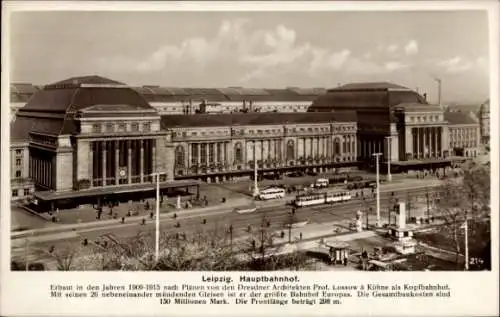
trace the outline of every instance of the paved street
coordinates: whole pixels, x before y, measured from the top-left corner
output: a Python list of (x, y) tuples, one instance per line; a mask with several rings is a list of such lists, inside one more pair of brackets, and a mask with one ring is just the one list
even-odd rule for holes
[[(236, 183), (220, 184), (205, 184), (200, 187), (200, 197), (206, 196), (208, 201), (208, 207), (212, 208), (219, 205), (222, 208), (239, 206), (246, 203), (251, 203), (253, 200), (248, 191), (251, 181), (241, 181)], [(96, 221), (96, 211), (87, 205), (81, 208), (61, 210), (57, 217), (61, 220), (57, 223), (53, 223), (49, 221), (44, 222), (40, 217), (36, 217), (24, 210), (17, 208), (16, 213), (18, 219), (15, 227), (21, 227), (25, 229), (33, 229), (56, 225), (91, 222)], [(439, 181), (432, 178), (421, 180), (407, 179), (409, 178), (399, 174), (391, 183), (381, 184), (381, 192), (403, 190), (407, 188), (413, 188), (438, 185)], [(145, 210), (143, 202), (134, 202), (130, 204), (126, 203), (112, 209), (115, 215), (117, 219), (125, 218), (129, 210), (136, 211), (137, 216), (149, 218), (152, 211), (154, 211), (155, 205), (154, 199), (148, 199), (150, 210)], [(187, 210), (183, 208), (181, 211), (175, 209), (176, 197), (168, 199), (161, 209), (161, 213), (174, 212), (181, 213)], [(285, 178), (285, 181), (289, 181), (294, 184), (308, 184), (318, 177), (307, 176), (299, 178)], [(105, 208), (100, 221), (113, 219), (113, 216), (109, 214), (109, 209)], [(273, 181), (265, 181), (260, 183), (262, 187), (271, 185)], [(374, 194), (368, 189), (364, 189), (365, 195), (369, 197)], [(296, 194), (287, 194), (286, 200), (292, 200)], [(222, 196), (227, 199), (226, 204), (221, 204)], [(41, 214), (49, 220), (52, 217), (48, 214)], [(187, 201), (188, 197), (183, 197), (183, 201)], [(343, 184), (338, 186), (343, 189)], [(328, 190), (336, 190), (333, 187)]]
[(41, 228), (48, 227), (55, 224), (49, 222), (38, 216), (32, 214), (21, 208), (16, 206), (11, 206), (11, 231), (24, 230), (34, 228)]
[[(232, 223), (234, 237), (251, 235), (248, 231), (249, 224), (254, 230), (260, 226), (264, 218), (270, 222), (270, 229), (279, 232), (283, 229), (284, 224), (289, 220), (291, 207), (285, 206), (261, 207), (256, 213), (239, 214), (226, 210), (216, 210), (205, 214), (201, 213), (185, 214), (179, 213), (178, 218), (174, 220), (171, 216), (162, 219), (161, 228), (162, 232), (181, 233), (186, 233), (188, 236), (198, 230), (217, 228), (217, 230), (226, 230)], [(308, 225), (303, 228), (293, 229), (292, 238), (299, 238), (300, 232), (304, 233), (302, 238), (307, 239), (311, 232), (325, 234), (331, 234), (348, 230), (355, 216), (356, 210), (362, 209), (364, 204), (357, 199), (349, 202), (336, 205), (323, 205), (296, 209), (296, 222), (308, 221)], [(73, 231), (67, 231), (55, 234), (29, 237), (31, 250), (48, 250), (51, 246), (60, 247), (65, 247), (69, 245), (78, 246), (86, 237), (90, 241), (94, 241), (104, 234), (112, 234), (119, 238), (133, 237), (140, 231), (154, 232), (154, 220), (148, 220), (145, 226), (141, 225), (140, 219), (127, 219), (125, 224), (113, 221), (105, 227), (89, 227)], [(12, 243), (13, 256), (24, 257), (26, 239), (14, 239)], [(383, 222), (387, 222), (388, 193), (382, 193), (381, 198), (381, 214)], [(410, 191), (411, 195), (423, 194), (424, 189)], [(375, 211), (369, 217), (369, 223), (375, 224)], [(406, 197), (405, 193), (396, 193), (396, 197)], [(208, 224), (202, 225), (202, 219), (206, 219)], [(177, 222), (181, 224), (180, 228), (174, 227)], [(374, 207), (374, 199), (369, 203)]]

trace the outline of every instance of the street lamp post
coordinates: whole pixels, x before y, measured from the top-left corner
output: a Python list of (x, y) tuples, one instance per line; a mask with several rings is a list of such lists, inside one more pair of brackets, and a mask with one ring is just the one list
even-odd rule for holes
[(468, 238), (468, 222), (466, 218), (465, 221), (462, 227), (464, 229), (465, 241), (465, 263), (465, 270), (469, 271), (469, 257)]
[(371, 154), (376, 157), (376, 225), (379, 229), (381, 227), (380, 214), (380, 184), (379, 165), (379, 157), (383, 154), (381, 153), (373, 153), (375, 154)]
[(390, 182), (392, 181), (391, 166), (391, 157), (392, 153), (391, 149), (392, 143), (392, 136), (386, 136), (388, 149), (387, 151), (388, 155), (387, 162), (387, 181)]
[(164, 175), (167, 173), (165, 172), (158, 172), (152, 174), (157, 177), (156, 178), (156, 224), (155, 245), (155, 259), (157, 263), (159, 260), (159, 249), (160, 227), (160, 175)]

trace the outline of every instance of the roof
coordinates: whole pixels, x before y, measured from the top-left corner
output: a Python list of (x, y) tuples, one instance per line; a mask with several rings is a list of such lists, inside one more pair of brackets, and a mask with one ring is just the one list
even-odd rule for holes
[(414, 103), (408, 102), (410, 103), (401, 103), (394, 106), (394, 108), (398, 109), (399, 108), (403, 108), (406, 112), (410, 112), (415, 111), (413, 112), (422, 111), (428, 111), (432, 110), (440, 112), (442, 112), (442, 108), (438, 105), (428, 104)]
[(60, 81), (53, 83), (47, 86), (58, 85), (63, 85), (70, 84), (74, 85), (89, 84), (113, 85), (124, 85), (126, 84), (120, 82), (103, 77), (96, 75), (92, 75), (88, 76), (83, 76), (73, 77)]
[(13, 103), (25, 103), (32, 97), (34, 93), (38, 91), (39, 89), (38, 87), (33, 85), (30, 83), (12, 83), (10, 86), (10, 102)]
[(39, 88), (30, 83), (13, 83), (10, 85), (11, 91), (12, 93), (25, 94), (33, 94), (39, 90)]
[(300, 88), (274, 89), (248, 88), (240, 87), (212, 88), (189, 88), (171, 87), (149, 86), (133, 87), (133, 89), (143, 95), (148, 102), (177, 102), (182, 101), (187, 102), (191, 101), (196, 103), (203, 101), (212, 102), (235, 101), (252, 101), (256, 102), (263, 101), (306, 101), (310, 102), (316, 99), (320, 95), (325, 93), (327, 89), (319, 88), (308, 89)]
[(410, 90), (409, 88), (388, 82), (361, 82), (357, 83), (352, 83), (346, 84), (336, 88), (330, 89), (327, 91), (338, 90), (378, 90), (383, 89), (381, 90), (397, 89)]
[[(135, 184), (124, 186), (116, 186), (100, 188), (94, 188), (83, 190), (62, 192), (44, 191), (37, 191), (33, 194), (36, 198), (45, 201), (49, 201), (82, 197), (91, 197), (100, 196), (113, 193), (115, 194), (141, 192), (154, 190), (157, 185), (150, 183), (146, 183), (144, 184)], [(160, 182), (160, 188), (164, 189), (171, 188), (189, 187), (198, 186), (202, 183), (196, 180), (174, 180), (176, 181), (164, 182)]]
[[(424, 98), (417, 93), (408, 89), (398, 90), (383, 89), (379, 87), (405, 87), (386, 83), (369, 85), (367, 84), (351, 84), (343, 86), (337, 89), (331, 89), (325, 94), (318, 97), (309, 108), (308, 111), (313, 112), (327, 112), (336, 109), (340, 109), (345, 110), (350, 109), (375, 108), (386, 108), (395, 106), (404, 103), (412, 103), (426, 105), (427, 103)], [(348, 89), (342, 88), (343, 87), (348, 87)]]
[(130, 105), (136, 107), (147, 109), (151, 109), (151, 107), (142, 96), (135, 91), (129, 88), (89, 87), (53, 88), (47, 88), (37, 92), (22, 110), (25, 111), (38, 111), (42, 110), (56, 112), (76, 111), (97, 105)]
[(448, 121), (450, 125), (474, 124), (478, 123), (469, 115), (465, 113), (461, 112), (453, 112), (447, 111), (445, 112), (444, 113), (444, 120)]
[(119, 85), (115, 86), (117, 82), (98, 76), (88, 76), (71, 78), (54, 84), (45, 86), (43, 90), (37, 91), (24, 107), (18, 110), (11, 132), (13, 139), (27, 139), (30, 132), (37, 132), (55, 135), (64, 134), (71, 134), (76, 132), (75, 116), (77, 112), (84, 110), (107, 112), (115, 112), (119, 110), (127, 110), (147, 112), (155, 111), (141, 95), (126, 86)]
[(161, 117), (161, 124), (163, 129), (178, 127), (202, 127), (246, 125), (272, 125), (316, 123), (339, 122), (356, 122), (356, 113), (352, 111), (346, 111), (344, 112), (316, 113), (238, 113), (213, 115), (207, 114), (181, 115), (165, 115)]

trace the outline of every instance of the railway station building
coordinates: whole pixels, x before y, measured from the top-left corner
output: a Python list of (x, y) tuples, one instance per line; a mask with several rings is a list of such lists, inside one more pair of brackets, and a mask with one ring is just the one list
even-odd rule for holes
[[(453, 155), (474, 155), (475, 137), (479, 138), (479, 125), (462, 118), (462, 114), (446, 115), (440, 107), (428, 104), (425, 98), (406, 88), (388, 83), (352, 84), (330, 90), (325, 94), (319, 94), (307, 112), (292, 111), (209, 113), (164, 114), (151, 104), (139, 90), (116, 81), (97, 76), (72, 78), (38, 88), (23, 107), (18, 110), (11, 126), (11, 187), (13, 200), (32, 197), (40, 205), (49, 210), (63, 200), (74, 200), (83, 204), (98, 203), (107, 196), (139, 197), (154, 196), (155, 173), (161, 173), (160, 178), (162, 192), (177, 188), (189, 190), (198, 189), (201, 182), (221, 182), (240, 177), (253, 177), (254, 165), (258, 167), (259, 175), (279, 176), (291, 172), (322, 172), (344, 167), (370, 167), (372, 154), (378, 152), (384, 153), (382, 164), (389, 158), (395, 169), (422, 168), (450, 164)], [(263, 100), (261, 95), (251, 95), (249, 90), (224, 90), (224, 99), (254, 104)], [(207, 105), (217, 101), (198, 94), (190, 99), (203, 98)], [(463, 131), (469, 131), (467, 143)]]
[[(389, 161), (395, 172), (411, 169), (433, 169), (447, 166), (466, 157), (474, 157), (477, 153), (479, 133), (479, 125), (465, 113), (454, 113), (446, 112), (438, 105), (429, 104), (425, 97), (410, 89), (390, 83), (361, 83), (349, 84), (329, 90), (315, 101), (308, 111), (324, 113), (329, 112), (354, 110), (357, 114), (358, 141), (357, 145), (358, 161), (367, 166), (373, 166), (374, 154), (381, 153), (381, 163), (387, 168)], [(462, 142), (456, 142), (459, 137)]]
[[(215, 182), (253, 174), (255, 159), (262, 173), (309, 169), (324, 170), (337, 166), (356, 165), (356, 112), (336, 112), (331, 114), (263, 112), (242, 113), (162, 115), (136, 90), (122, 83), (96, 76), (69, 79), (48, 85), (37, 91), (17, 113), (11, 128), (11, 151), (13, 159), (22, 158), (21, 163), (15, 166), (11, 183), (13, 198), (23, 199), (31, 193), (36, 203), (52, 209), (57, 207), (57, 203), (66, 200), (77, 200), (82, 203), (97, 203), (106, 196), (154, 195), (155, 173), (160, 173), (161, 188), (199, 188), (199, 181)], [(28, 185), (29, 192), (19, 190)]]

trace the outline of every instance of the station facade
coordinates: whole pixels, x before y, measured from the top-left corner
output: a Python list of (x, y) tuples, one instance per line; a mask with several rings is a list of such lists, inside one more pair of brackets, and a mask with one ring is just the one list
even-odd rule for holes
[[(479, 125), (465, 113), (452, 113), (444, 111), (439, 105), (429, 104), (425, 97), (405, 87), (389, 83), (363, 83), (349, 84), (328, 90), (326, 94), (319, 97), (308, 110), (312, 112), (317, 112), (321, 113), (350, 110), (356, 111), (358, 120), (358, 162), (368, 164), (373, 163), (375, 153), (381, 153), (381, 160), (383, 164), (391, 163), (393, 168), (397, 169), (399, 164), (413, 168), (428, 168), (437, 163), (447, 163), (455, 156), (473, 157), (477, 155), (477, 150), (479, 134)], [(468, 142), (457, 142), (457, 136)], [(467, 139), (461, 137), (467, 134)]]
[[(23, 199), (33, 194), (37, 200), (92, 196), (154, 189), (155, 173), (161, 173), (160, 180), (164, 186), (193, 186), (197, 181), (218, 182), (237, 177), (252, 176), (256, 164), (260, 175), (271, 174), (278, 176), (290, 172), (322, 172), (341, 167), (356, 167), (370, 161), (373, 153), (382, 152), (385, 160), (390, 157), (391, 162), (444, 159), (451, 155), (474, 155), (474, 133), (468, 132), (470, 143), (460, 143), (462, 131), (478, 131), (479, 125), (461, 119), (456, 115), (448, 116), (439, 107), (428, 104), (422, 96), (406, 88), (386, 83), (355, 85), (333, 89), (315, 99), (308, 112), (290, 111), (254, 112), (161, 114), (139, 91), (119, 82), (97, 76), (86, 76), (66, 80), (37, 89), (25, 106), (18, 110), (11, 128), (11, 186), (13, 199)], [(233, 98), (249, 104), (249, 93), (242, 98), (242, 91), (233, 90)], [(462, 154), (456, 149), (467, 146)], [(256, 96), (252, 104), (262, 99)]]
[(356, 166), (356, 142), (357, 128), (355, 112), (341, 112), (328, 114), (304, 113), (257, 113), (185, 116), (162, 116), (163, 129), (170, 131), (175, 152), (174, 174), (175, 178), (196, 178), (206, 181), (220, 181), (239, 176), (252, 175), (256, 163), (260, 174), (282, 174), (288, 171), (304, 171), (319, 172), (342, 166)]

